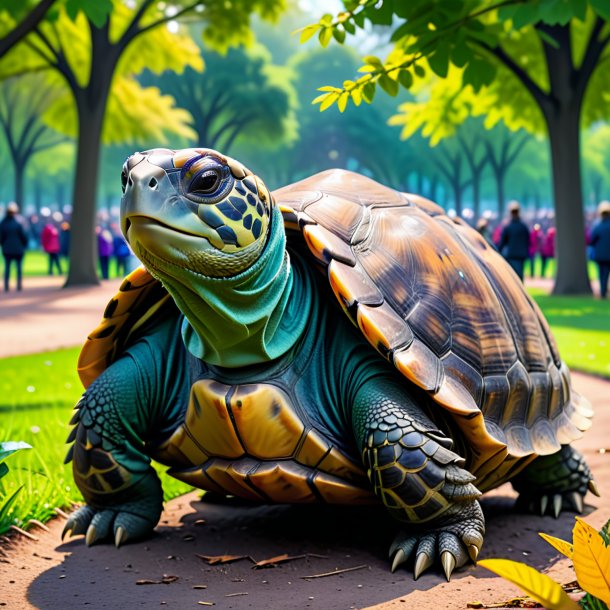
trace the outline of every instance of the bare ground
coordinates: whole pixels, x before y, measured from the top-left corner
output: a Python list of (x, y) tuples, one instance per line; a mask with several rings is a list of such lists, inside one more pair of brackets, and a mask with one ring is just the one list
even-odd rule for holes
[[(36, 608), (44, 609), (168, 607), (180, 609), (213, 605), (218, 608), (281, 610), (296, 608), (329, 609), (372, 608), (463, 609), (469, 602), (498, 603), (520, 594), (516, 588), (479, 567), (470, 566), (455, 573), (450, 584), (434, 569), (415, 582), (405, 569), (391, 575), (386, 552), (394, 534), (394, 526), (383, 512), (348, 508), (268, 506), (262, 507), (201, 502), (196, 492), (169, 503), (153, 538), (117, 549), (107, 544), (87, 549), (81, 537), (62, 544), (60, 537), (65, 521), (59, 518), (47, 525), (50, 531), (32, 530), (38, 541), (15, 537), (0, 547), (0, 606), (17, 609)], [(563, 584), (575, 579), (569, 563), (536, 535), (539, 530), (569, 540), (575, 516), (568, 512), (557, 519), (520, 514), (513, 511), (514, 493), (508, 485), (486, 496), (483, 503), (488, 529), (481, 557), (509, 557), (542, 569)], [(48, 314), (58, 315), (76, 341), (64, 341), (65, 334), (59, 333), (63, 345), (75, 345), (98, 322), (103, 304), (118, 285), (109, 283), (102, 287), (65, 294), (54, 285), (38, 287), (39, 292), (0, 298), (0, 332), (13, 325), (5, 313), (5, 304), (14, 307), (21, 333), (21, 353), (59, 347), (49, 335)], [(575, 387), (592, 401), (597, 411), (593, 428), (575, 446), (585, 454), (603, 497), (587, 496), (586, 519), (599, 529), (610, 515), (610, 383), (596, 378), (574, 374)], [(285, 554), (302, 557), (270, 568), (254, 569), (250, 559), (212, 566), (196, 555), (214, 556), (227, 554), (248, 556), (258, 561)], [(355, 570), (318, 578), (307, 577), (350, 568)], [(136, 584), (142, 580), (161, 582), (165, 578), (168, 584)], [(68, 315), (63, 312), (68, 297)]]

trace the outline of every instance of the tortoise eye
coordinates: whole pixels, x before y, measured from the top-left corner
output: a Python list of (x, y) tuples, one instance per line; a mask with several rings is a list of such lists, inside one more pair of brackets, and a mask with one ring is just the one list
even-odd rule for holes
[(213, 204), (223, 199), (232, 190), (234, 179), (229, 168), (214, 157), (206, 156), (204, 157), (196, 157), (185, 164), (181, 171), (181, 190), (185, 197), (199, 204)]
[(199, 173), (194, 177), (189, 186), (189, 192), (192, 194), (202, 194), (204, 195), (213, 193), (221, 179), (220, 173), (214, 169), (206, 170)]

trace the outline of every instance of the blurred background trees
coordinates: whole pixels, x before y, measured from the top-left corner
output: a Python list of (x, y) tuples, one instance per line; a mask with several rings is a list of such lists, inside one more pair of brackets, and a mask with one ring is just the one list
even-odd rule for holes
[[(112, 217), (119, 205), (121, 161), (133, 151), (158, 146), (182, 147), (198, 145), (216, 148), (242, 160), (273, 188), (335, 166), (362, 172), (390, 186), (428, 196), (473, 223), (480, 217), (502, 219), (507, 200), (518, 199), (528, 209), (556, 213), (558, 225), (558, 292), (587, 292), (583, 212), (610, 196), (610, 127), (606, 124), (610, 78), (603, 69), (610, 35), (607, 4), (601, 0), (505, 2), (500, 10), (490, 0), (400, 2), (396, 0), (295, 3), (279, 0), (185, 1), (120, 0), (39, 2), (7, 0), (0, 9), (0, 156), (5, 178), (0, 185), (0, 202), (16, 199), (25, 210), (73, 208), (69, 285), (96, 282), (94, 229), (97, 209)], [(301, 38), (316, 37), (303, 45), (292, 33), (303, 26)], [(317, 88), (329, 85), (314, 105)], [(379, 87), (391, 96), (375, 94)]]

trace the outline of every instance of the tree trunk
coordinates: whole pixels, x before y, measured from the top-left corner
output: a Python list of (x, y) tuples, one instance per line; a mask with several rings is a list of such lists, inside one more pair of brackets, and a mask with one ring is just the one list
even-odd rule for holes
[(91, 103), (84, 97), (77, 99), (79, 126), (79, 133), (77, 147), (77, 156), (73, 195), (73, 206), (71, 230), (69, 271), (65, 286), (100, 284), (97, 273), (97, 246), (95, 238), (96, 190), (99, 167), (101, 136), (106, 100), (95, 100)]
[(24, 203), (24, 185), (25, 163), (19, 160), (15, 160), (14, 167), (14, 194), (15, 202), (19, 205), (23, 213)]
[(547, 123), (550, 143), (556, 226), (556, 249), (557, 271), (553, 294), (592, 294), (587, 271), (587, 266), (580, 158), (580, 150), (579, 111), (571, 106), (559, 104), (551, 115), (547, 116)]
[(473, 219), (475, 223), (480, 216), (480, 190), (481, 172), (473, 172), (472, 177), (473, 203)]
[(34, 181), (34, 203), (36, 211), (39, 215), (42, 205), (42, 190), (41, 185), (39, 181)]
[(65, 182), (57, 182), (56, 187), (56, 192), (55, 196), (56, 196), (57, 203), (61, 211), (63, 212), (63, 208), (65, 204)]
[(504, 173), (501, 168), (494, 169), (494, 174), (496, 181), (497, 201), (498, 219), (502, 219), (505, 214), (505, 204), (504, 181)]
[(452, 185), (454, 193), (454, 204), (455, 208), (456, 216), (461, 217), (462, 211), (462, 186), (459, 177), (453, 179)]

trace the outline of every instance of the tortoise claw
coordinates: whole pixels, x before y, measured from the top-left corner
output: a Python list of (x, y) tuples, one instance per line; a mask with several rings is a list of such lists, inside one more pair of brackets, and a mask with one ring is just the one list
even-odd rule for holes
[(86, 545), (90, 547), (91, 546), (93, 545), (96, 539), (97, 535), (96, 528), (94, 525), (90, 525), (88, 529), (87, 530), (85, 539)]
[(62, 541), (64, 540), (66, 536), (71, 537), (75, 523), (72, 519), (69, 519), (66, 524), (62, 532), (61, 537)]
[(115, 535), (115, 544), (116, 548), (118, 548), (126, 541), (127, 537), (127, 531), (121, 526), (120, 526), (116, 528)]
[(456, 566), (456, 559), (453, 554), (448, 551), (443, 551), (441, 555), (441, 561), (445, 575), (448, 582), (450, 581), (452, 572)]
[(394, 557), (393, 562), (391, 568), (391, 572), (394, 573), (399, 566), (407, 560), (407, 556), (404, 551), (400, 548), (399, 548)]
[(588, 483), (588, 488), (595, 496), (600, 497), (601, 497), (597, 486), (594, 480), (590, 479)]
[(473, 562), (474, 563), (476, 564), (478, 556), (480, 549), (474, 544), (472, 544), (468, 546), (468, 552), (469, 556)]
[(417, 555), (417, 557), (414, 569), (414, 580), (417, 580), (422, 573), (430, 567), (432, 566), (433, 562), (432, 558), (424, 552), (422, 552)]
[(540, 515), (543, 516), (545, 515), (548, 505), (548, 496), (544, 495), (540, 497)]
[(555, 494), (553, 497), (553, 514), (556, 519), (559, 517), (561, 511), (562, 505), (562, 498), (561, 494)]

